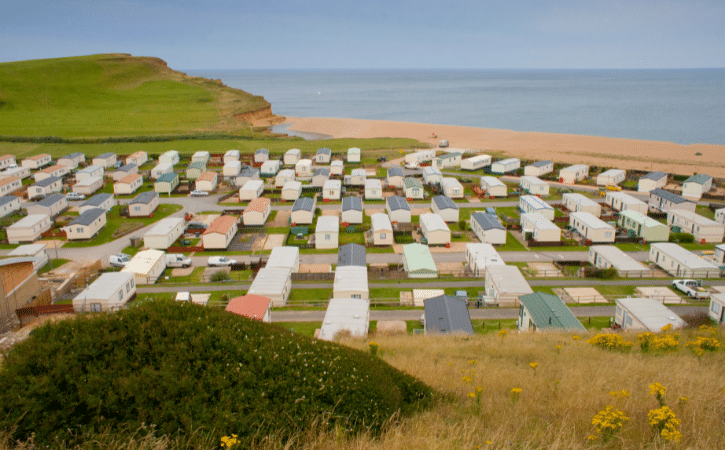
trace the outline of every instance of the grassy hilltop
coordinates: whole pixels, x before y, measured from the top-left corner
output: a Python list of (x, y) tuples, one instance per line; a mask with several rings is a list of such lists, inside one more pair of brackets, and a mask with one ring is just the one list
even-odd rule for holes
[(241, 120), (245, 114), (271, 108), (264, 98), (225, 86), (221, 81), (189, 76), (169, 68), (161, 59), (149, 57), (137, 57), (125, 54), (102, 54), (86, 56), (0, 63), (0, 136), (43, 136), (80, 137), (123, 136), (216, 132), (235, 133), (249, 132), (249, 124)]

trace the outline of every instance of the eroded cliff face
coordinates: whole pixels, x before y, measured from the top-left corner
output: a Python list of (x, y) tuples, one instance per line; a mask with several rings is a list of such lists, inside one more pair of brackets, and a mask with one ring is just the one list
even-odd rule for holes
[(285, 121), (284, 117), (273, 114), (271, 106), (269, 106), (253, 111), (234, 115), (235, 119), (249, 123), (252, 126), (270, 126)]

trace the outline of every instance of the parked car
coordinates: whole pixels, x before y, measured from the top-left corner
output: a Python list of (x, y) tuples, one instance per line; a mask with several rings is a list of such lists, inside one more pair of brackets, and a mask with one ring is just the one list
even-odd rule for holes
[(212, 266), (230, 266), (235, 264), (238, 262), (235, 260), (231, 260), (226, 257), (222, 256), (211, 256), (213, 257), (209, 257), (207, 265), (211, 267)]
[(118, 254), (109, 256), (109, 264), (113, 267), (118, 267), (122, 268), (126, 266), (132, 257), (123, 253)]
[(204, 191), (196, 190), (192, 190), (189, 195), (192, 197), (202, 197), (207, 196), (210, 194), (208, 192)]
[(83, 194), (78, 193), (74, 192), (71, 192), (66, 195), (66, 199), (69, 201), (76, 201), (85, 200), (86, 196)]
[(447, 148), (449, 145), (449, 141), (444, 139), (439, 142), (439, 147), (442, 148)]
[(192, 259), (182, 254), (166, 254), (166, 267), (180, 267), (184, 268), (192, 265)]
[(687, 279), (680, 280), (674, 280), (671, 285), (676, 289), (686, 294), (691, 298), (704, 299), (710, 297), (710, 293), (707, 289), (703, 288), (701, 280)]
[(123, 161), (116, 161), (118, 162), (114, 163), (113, 168), (117, 170), (118, 169), (124, 165)]

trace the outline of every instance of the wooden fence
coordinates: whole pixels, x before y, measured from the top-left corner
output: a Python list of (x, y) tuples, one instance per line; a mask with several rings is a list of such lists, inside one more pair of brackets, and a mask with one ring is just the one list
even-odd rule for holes
[(334, 281), (335, 276), (335, 272), (326, 272), (322, 273), (291, 273), (291, 281), (295, 282), (316, 281)]
[(41, 315), (58, 314), (66, 313), (67, 314), (74, 314), (74, 309), (72, 304), (62, 304), (60, 305), (50, 305), (28, 306), (16, 309), (16, 314), (21, 321), (23, 317), (30, 316), (37, 317)]
[(205, 251), (203, 246), (173, 246), (175, 247), (171, 247), (167, 248), (166, 252), (169, 253), (180, 253), (197, 252), (201, 252)]

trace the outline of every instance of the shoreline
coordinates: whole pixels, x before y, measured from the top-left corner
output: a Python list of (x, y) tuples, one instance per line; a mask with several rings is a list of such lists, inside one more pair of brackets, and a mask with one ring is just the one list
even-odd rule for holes
[(290, 131), (326, 135), (335, 138), (379, 138), (383, 137), (412, 138), (436, 148), (440, 139), (448, 140), (451, 148), (463, 148), (524, 159), (542, 160), (547, 159), (568, 164), (584, 164), (603, 167), (650, 171), (658, 170), (673, 174), (690, 175), (697, 173), (705, 173), (715, 177), (725, 178), (725, 145), (711, 144), (692, 144), (686, 145), (669, 142), (538, 132), (529, 132), (448, 125), (374, 120), (304, 117), (286, 117), (284, 121)]

